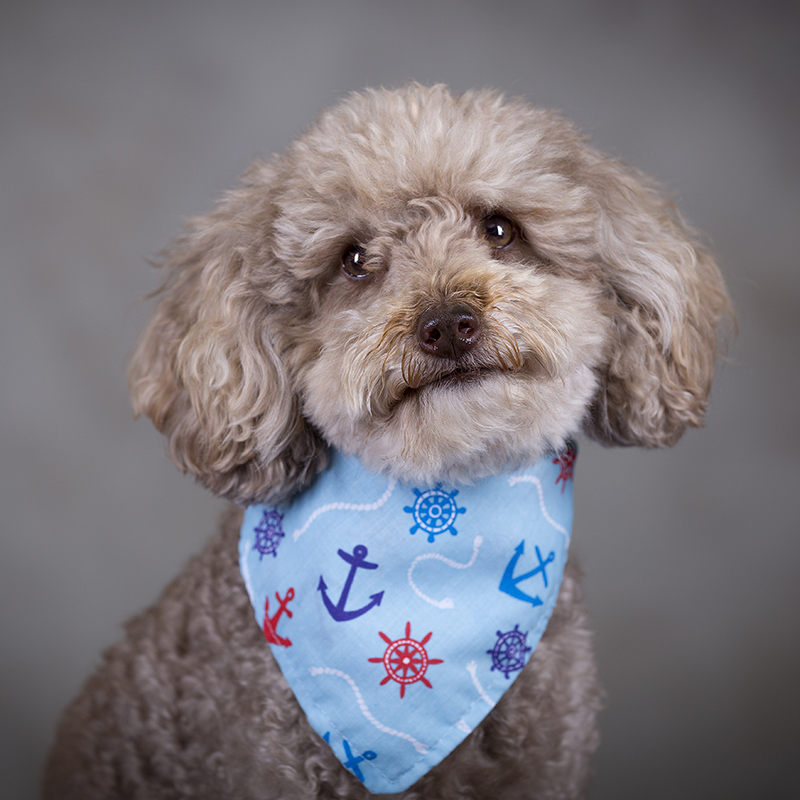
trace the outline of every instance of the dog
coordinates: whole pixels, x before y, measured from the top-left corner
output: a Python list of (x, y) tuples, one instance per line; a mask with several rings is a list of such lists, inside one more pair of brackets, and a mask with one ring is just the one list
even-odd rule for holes
[[(579, 432), (607, 445), (666, 447), (704, 419), (722, 322), (731, 313), (720, 273), (706, 247), (652, 180), (596, 150), (562, 116), (484, 89), (453, 97), (446, 87), (411, 84), (395, 90), (369, 90), (346, 97), (272, 161), (257, 161), (209, 215), (192, 221), (164, 257), (165, 281), (155, 311), (131, 362), (130, 381), (134, 409), (152, 418), (177, 466), (232, 503), (221, 531), (167, 589), (158, 603), (127, 624), (125, 639), (105, 653), (104, 663), (63, 716), (45, 775), (46, 798), (363, 798), (372, 796), (360, 779), (375, 751), (337, 758), (341, 743), (315, 730), (275, 660), (288, 640), (266, 623), (291, 616), (289, 591), (266, 596), (263, 627), (256, 623), (236, 552), (245, 505), (279, 509), (318, 483), (340, 456), (394, 485), (467, 486), (539, 463), (557, 462)], [(601, 703), (578, 567), (568, 562), (541, 639), (511, 679), (504, 694), (455, 748), (403, 790), (403, 798), (572, 798), (582, 796), (598, 739), (596, 719)], [(365, 548), (338, 554), (365, 574), (369, 565)], [(407, 622), (404, 641), (421, 652), (425, 639)], [(429, 684), (443, 686), (444, 666), (429, 659)], [(420, 684), (407, 689), (424, 700), (435, 695)], [(267, 547), (260, 562), (279, 563)]]

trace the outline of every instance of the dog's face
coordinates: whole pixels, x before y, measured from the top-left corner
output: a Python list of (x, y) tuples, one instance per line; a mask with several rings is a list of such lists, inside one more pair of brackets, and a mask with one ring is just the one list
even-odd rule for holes
[(484, 92), (452, 98), (443, 87), (413, 87), (355, 95), (326, 114), (276, 161), (254, 165), (239, 188), (177, 242), (167, 261), (169, 282), (134, 360), (131, 375), (135, 403), (167, 434), (174, 459), (219, 493), (240, 501), (284, 497), (323, 464), (327, 444), (357, 455), (368, 465), (412, 480), (469, 479), (538, 457), (583, 428), (605, 442), (656, 446), (670, 443), (702, 417), (716, 349), (716, 326), (727, 305), (717, 270), (667, 203), (638, 174), (592, 150), (562, 117)]
[(479, 197), (453, 199), (430, 185), (387, 210), (376, 208), (357, 231), (343, 226), (341, 239), (350, 243), (327, 252), (324, 259), (335, 266), (315, 316), (299, 334), (307, 346), (296, 373), (304, 412), (330, 443), (359, 456), (368, 464), (407, 478), (434, 480), (446, 477), (473, 478), (538, 455), (548, 446), (557, 445), (578, 428), (596, 388), (609, 323), (597, 282), (577, 279), (549, 269), (526, 240), (520, 209), (492, 209)]

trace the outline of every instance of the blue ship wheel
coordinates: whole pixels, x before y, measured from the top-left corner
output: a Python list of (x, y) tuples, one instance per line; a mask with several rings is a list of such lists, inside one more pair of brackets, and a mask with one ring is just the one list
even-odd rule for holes
[(285, 535), (281, 525), (283, 517), (275, 508), (265, 510), (259, 523), (254, 530), (256, 535), (255, 542), (255, 546), (262, 558), (265, 555), (272, 554), (275, 558), (277, 555), (277, 549), (282, 539)]
[(485, 651), (492, 656), (492, 672), (496, 669), (504, 673), (506, 678), (510, 678), (510, 673), (522, 669), (526, 662), (526, 653), (531, 651), (531, 647), (526, 646), (526, 633), (520, 632), (516, 624), (514, 629), (505, 633), (497, 631), (498, 639), (493, 649)]
[(433, 542), (435, 536), (444, 532), (449, 531), (452, 535), (456, 535), (457, 531), (453, 525), (459, 513), (464, 513), (467, 509), (458, 507), (454, 499), (458, 491), (446, 492), (438, 487), (423, 492), (418, 489), (414, 489), (416, 499), (412, 507), (404, 507), (405, 511), (412, 514), (416, 524), (409, 530), (412, 534), (421, 529), (428, 534), (428, 541)]

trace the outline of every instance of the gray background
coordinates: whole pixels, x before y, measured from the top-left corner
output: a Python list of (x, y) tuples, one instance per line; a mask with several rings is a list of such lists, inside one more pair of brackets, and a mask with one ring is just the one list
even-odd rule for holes
[(566, 112), (603, 148), (660, 177), (675, 192), (686, 215), (713, 238), (738, 311), (739, 332), (714, 388), (707, 429), (691, 432), (670, 452), (611, 451), (585, 443), (579, 463), (574, 548), (582, 559), (607, 703), (591, 798), (774, 798), (798, 796), (800, 670), (798, 393), (800, 202), (800, 21), (785, 3), (490, 2), (49, 2), (4, 3), (0, 32), (0, 470), (2, 558), (0, 562), (0, 798), (33, 798), (56, 718), (130, 614), (155, 599), (160, 589), (212, 532), (222, 505), (172, 468), (149, 421), (132, 419), (126, 391), (126, 360), (151, 305), (137, 301), (159, 283), (147, 263), (189, 215), (204, 212), (255, 157), (282, 149), (327, 104), (364, 85), (446, 81), (455, 91), (489, 85)]

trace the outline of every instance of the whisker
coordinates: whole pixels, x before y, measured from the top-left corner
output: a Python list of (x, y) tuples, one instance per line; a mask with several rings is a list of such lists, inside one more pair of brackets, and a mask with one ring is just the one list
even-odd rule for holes
[(505, 351), (508, 357), (509, 361), (507, 362), (496, 343), (492, 342), (495, 353), (503, 369), (511, 371), (519, 371), (522, 367), (524, 362), (516, 339), (513, 335), (503, 323), (496, 320), (493, 320), (498, 336), (507, 347)]

